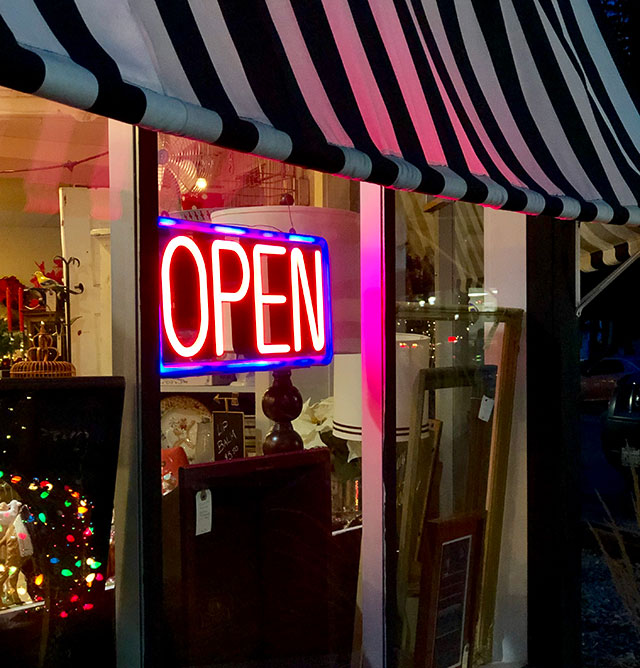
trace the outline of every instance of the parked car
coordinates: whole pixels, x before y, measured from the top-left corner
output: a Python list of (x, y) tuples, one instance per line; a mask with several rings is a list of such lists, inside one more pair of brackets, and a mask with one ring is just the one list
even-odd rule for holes
[(603, 426), (602, 437), (602, 445), (605, 456), (610, 463), (618, 468), (640, 468), (640, 373), (634, 373), (620, 378), (609, 403)]
[(618, 381), (627, 374), (640, 373), (640, 364), (638, 360), (621, 357), (607, 357), (581, 369), (581, 385), (580, 400), (587, 402), (608, 402), (612, 397)]

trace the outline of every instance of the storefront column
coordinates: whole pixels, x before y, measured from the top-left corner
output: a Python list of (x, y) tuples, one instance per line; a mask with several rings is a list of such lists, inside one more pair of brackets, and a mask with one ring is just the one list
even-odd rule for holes
[[(527, 462), (526, 347), (524, 334), (520, 343), (513, 408), (502, 534), (493, 635), (493, 658), (497, 665), (525, 665), (527, 657)], [(527, 286), (526, 265), (526, 215), (519, 213), (488, 209), (484, 209), (484, 268), (486, 300), (494, 300), (499, 307), (526, 309)]]
[[(395, 305), (393, 228), (395, 224), (392, 207), (394, 193), (372, 184), (362, 183), (360, 192), (361, 220), (361, 306), (362, 350), (362, 428), (363, 530), (361, 568), (361, 585), (363, 628), (361, 665), (367, 668), (381, 668), (386, 665), (386, 656), (385, 589), (394, 592), (384, 573), (390, 573), (390, 564), (385, 561), (385, 543), (389, 537), (385, 530), (385, 497), (394, 499), (385, 488), (383, 475), (385, 443), (395, 444)], [(391, 238), (385, 238), (385, 228), (389, 231)], [(386, 456), (387, 461), (396, 461)]]
[(157, 251), (157, 146), (155, 133), (110, 121), (110, 180), (112, 191), (112, 301), (113, 373), (126, 377), (126, 390), (115, 504), (116, 532), (116, 627), (118, 667), (131, 668), (161, 665), (156, 654), (162, 649), (157, 626), (160, 604), (161, 561), (160, 484), (160, 451), (159, 445), (160, 403), (158, 366), (157, 306), (158, 302)]
[(527, 218), (527, 376), (528, 458), (528, 645), (530, 668), (577, 668), (580, 664), (580, 488), (579, 483), (580, 455), (577, 401), (579, 389), (579, 343), (575, 299), (575, 245), (576, 223), (539, 216)]

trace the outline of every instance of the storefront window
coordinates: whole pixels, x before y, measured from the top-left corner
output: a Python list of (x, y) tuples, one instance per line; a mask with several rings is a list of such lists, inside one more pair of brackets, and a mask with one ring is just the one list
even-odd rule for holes
[(418, 194), (400, 193), (396, 194), (396, 436), (395, 457), (398, 553), (396, 570), (398, 623), (393, 643), (398, 665), (481, 665), (493, 659), (493, 639), (516, 372), (521, 323), (521, 310), (500, 307), (498, 286), (485, 277), (486, 235), (483, 209), (473, 205), (436, 200)]
[(20, 93), (0, 88), (0, 225), (3, 234), (0, 249), (0, 351), (2, 370), (0, 384), (0, 645), (3, 664), (15, 666), (85, 665), (98, 646), (103, 660), (115, 666), (114, 610), (115, 564), (112, 516), (124, 388), (122, 379), (112, 378), (110, 226), (119, 216), (110, 198), (109, 123), (105, 118)]
[[(354, 182), (184, 139), (160, 134), (158, 160), (159, 213), (169, 220), (185, 220), (205, 227), (185, 228), (183, 234), (201, 244), (199, 235), (213, 229), (225, 248), (236, 249), (214, 266), (223, 277), (218, 288), (226, 300), (218, 313), (225, 323), (219, 334), (230, 369), (186, 377), (171, 372), (161, 379), (161, 458), (164, 612), (168, 665), (311, 665), (315, 661), (331, 659), (337, 665), (348, 665), (353, 651), (358, 652), (357, 588), (362, 521), (359, 260), (359, 187)], [(333, 361), (311, 365), (293, 359), (295, 328), (288, 303), (246, 308), (242, 300), (293, 290), (289, 258), (291, 242), (319, 237), (327, 241), (331, 275)], [(316, 282), (307, 257), (308, 292), (300, 288), (303, 330), (320, 333)], [(247, 243), (267, 245), (277, 238), (283, 258), (258, 265)], [(258, 370), (269, 360), (269, 345), (291, 348), (274, 372)], [(328, 343), (303, 332), (300, 339), (325, 352)], [(175, 225), (168, 223), (159, 240), (163, 254)], [(171, 313), (178, 317), (178, 297), (172, 296)], [(256, 329), (256, 308), (261, 310), (260, 330)], [(206, 272), (215, 270), (204, 253)], [(234, 278), (224, 273), (235, 261)], [(258, 363), (247, 371), (243, 365), (252, 359)], [(299, 437), (291, 436), (289, 422)], [(264, 342), (256, 349), (256, 336)]]
[(633, 602), (638, 596), (636, 536), (638, 532), (638, 490), (633, 483), (640, 464), (639, 424), (640, 420), (640, 335), (637, 318), (629, 306), (629, 295), (634, 293), (640, 273), (640, 265), (632, 260), (637, 246), (635, 227), (622, 226), (619, 233), (609, 231), (610, 225), (583, 223), (579, 228), (581, 251), (580, 294), (582, 310), (579, 314), (580, 366), (579, 418), (580, 422), (581, 522), (592, 529), (581, 532), (582, 638), (582, 665), (589, 667), (599, 665), (622, 665), (640, 654), (640, 641), (636, 629), (640, 612)]

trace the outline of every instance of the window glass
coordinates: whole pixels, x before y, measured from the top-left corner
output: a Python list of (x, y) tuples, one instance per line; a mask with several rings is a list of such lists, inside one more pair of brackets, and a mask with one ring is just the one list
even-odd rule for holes
[(612, 398), (613, 406), (612, 406), (614, 415), (623, 417), (637, 415), (640, 411), (640, 383), (628, 381), (619, 383), (615, 390)]
[(396, 194), (396, 440), (395, 451), (396, 527), (398, 543), (396, 571), (398, 623), (394, 646), (399, 665), (455, 666), (471, 664), (471, 647), (475, 648), (474, 666), (491, 661), (506, 476), (509, 438), (504, 426), (511, 419), (521, 312), (498, 307), (499, 286), (489, 284), (485, 277), (485, 226), (482, 208), (405, 192)]
[[(581, 376), (581, 393), (578, 405), (580, 425), (580, 500), (582, 524), (591, 526), (594, 530), (581, 534), (581, 590), (582, 666), (621, 664), (632, 653), (637, 657), (640, 647), (635, 630), (639, 615), (627, 606), (628, 595), (637, 596), (639, 580), (633, 574), (637, 558), (634, 551), (634, 542), (638, 529), (638, 496), (633, 477), (640, 464), (640, 390), (638, 382), (640, 351), (640, 322), (633, 308), (629, 308), (629, 296), (634, 294), (640, 277), (640, 266), (626, 257), (635, 255), (635, 226), (622, 226), (622, 239), (611, 237), (613, 226), (596, 223), (582, 223), (579, 227), (581, 253), (579, 294), (582, 306), (579, 318), (579, 339), (581, 364), (590, 374)], [(625, 569), (620, 566), (628, 556), (632, 569)]]
[(596, 375), (602, 375), (623, 373), (626, 370), (623, 362), (619, 360), (603, 360), (589, 369), (589, 375), (595, 376)]
[(109, 125), (106, 119), (63, 105), (0, 88), (0, 354), (1, 361), (0, 404), (0, 641), (2, 661), (8, 666), (83, 665), (97, 650), (104, 661), (115, 666), (113, 627), (115, 561), (112, 516), (124, 387), (111, 376), (111, 349), (110, 224), (117, 215), (110, 207)]
[[(359, 278), (359, 189), (357, 183), (177, 137), (160, 134), (158, 160), (159, 209), (163, 216), (206, 223), (226, 234), (226, 241), (240, 239), (232, 230), (238, 226), (248, 231), (240, 247), (252, 233), (266, 233), (261, 243), (269, 244), (274, 235), (321, 236), (327, 241), (330, 260), (334, 357), (331, 364), (266, 371), (242, 370), (161, 379), (161, 460), (164, 590), (164, 619), (167, 641), (166, 664), (173, 666), (210, 665), (300, 666), (328, 660), (348, 666), (353, 651), (359, 652), (356, 596), (362, 527)], [(249, 249), (246, 266), (237, 260), (235, 278), (230, 278), (231, 263), (218, 265), (224, 292), (239, 292), (245, 274), (255, 287), (259, 271), (261, 293), (287, 295), (282, 303), (264, 306), (264, 330), (256, 330), (256, 305), (242, 308), (246, 297), (224, 307), (224, 360), (240, 364), (257, 353), (242, 343), (262, 337), (266, 345), (284, 345), (292, 331), (290, 269), (279, 271), (275, 261), (257, 266)], [(273, 455), (274, 445), (290, 438), (289, 421), (301, 439), (302, 451)], [(308, 309), (300, 316), (303, 328), (312, 328)], [(315, 279), (310, 279), (307, 303), (313, 303)], [(160, 253), (168, 242), (161, 233)], [(238, 258), (245, 251), (235, 244)], [(296, 404), (290, 413), (286, 403)]]

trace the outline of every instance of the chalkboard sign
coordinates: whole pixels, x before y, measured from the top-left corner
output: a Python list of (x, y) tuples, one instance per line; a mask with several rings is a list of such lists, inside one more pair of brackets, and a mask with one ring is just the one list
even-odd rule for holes
[(214, 460), (227, 460), (243, 458), (245, 456), (244, 439), (244, 412), (213, 411), (212, 416), (213, 422)]
[(441, 566), (439, 582), (439, 594), (436, 611), (434, 662), (435, 668), (454, 668), (462, 664), (464, 645), (464, 632), (467, 610), (467, 600), (472, 542), (472, 536), (468, 535), (444, 542), (441, 547)]

